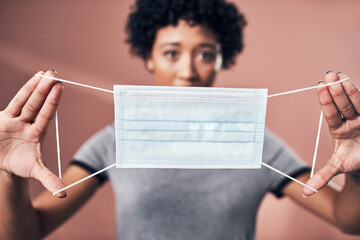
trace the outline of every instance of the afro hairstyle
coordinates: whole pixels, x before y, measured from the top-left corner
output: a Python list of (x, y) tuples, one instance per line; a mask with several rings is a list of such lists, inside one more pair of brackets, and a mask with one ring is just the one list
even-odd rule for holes
[(185, 20), (193, 25), (205, 23), (213, 29), (217, 36), (221, 45), (222, 57), (223, 59), (222, 68), (226, 69), (235, 63), (235, 57), (243, 50), (243, 28), (246, 24), (245, 18), (238, 10), (234, 4), (226, 2), (223, 0), (137, 0), (132, 7), (132, 11), (128, 18), (126, 26), (126, 31), (128, 35), (126, 42), (130, 44), (130, 52), (146, 61), (151, 55), (152, 48), (156, 35), (158, 29), (171, 25), (176, 26), (179, 20)]

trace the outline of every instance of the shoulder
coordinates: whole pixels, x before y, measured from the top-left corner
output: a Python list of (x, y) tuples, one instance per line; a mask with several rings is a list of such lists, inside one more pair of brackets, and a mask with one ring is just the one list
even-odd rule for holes
[(265, 128), (264, 139), (263, 154), (265, 159), (270, 159), (275, 157), (276, 154), (277, 156), (280, 152), (287, 151), (291, 152), (291, 150), (289, 146), (281, 139), (270, 130), (271, 129)]
[(108, 151), (112, 151), (113, 150), (115, 146), (115, 142), (114, 123), (108, 125), (102, 129), (98, 131), (85, 142), (80, 148), (75, 156), (75, 159), (79, 158), (79, 155), (90, 155), (88, 154), (95, 155), (106, 155)]
[(115, 128), (114, 123), (113, 123), (106, 126), (100, 130), (95, 133), (90, 139), (90, 140), (95, 141), (101, 141), (110, 142), (110, 141), (115, 139)]
[(92, 144), (101, 145), (105, 145), (105, 146), (115, 141), (115, 130), (114, 123), (113, 123), (111, 124), (110, 124), (101, 129), (91, 136), (85, 143), (86, 144)]
[(264, 162), (281, 171), (289, 175), (297, 174), (295, 173), (300, 172), (309, 171), (307, 165), (286, 143), (268, 129), (265, 132), (265, 136), (263, 154), (263, 162)]

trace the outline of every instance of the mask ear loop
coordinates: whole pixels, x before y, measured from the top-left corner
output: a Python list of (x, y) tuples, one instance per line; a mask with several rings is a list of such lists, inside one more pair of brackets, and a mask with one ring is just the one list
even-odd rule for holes
[(60, 149), (59, 132), (58, 117), (58, 113), (56, 110), (55, 117), (55, 121), (56, 135), (56, 139), (57, 149), (58, 165), (59, 177), (62, 181), (61, 166)]
[[(55, 121), (56, 135), (57, 147), (58, 165), (59, 174), (59, 178), (62, 179), (61, 170), (61, 163), (60, 152), (59, 135), (58, 118), (58, 114), (56, 110)], [(64, 188), (53, 193), (54, 196), (58, 193), (63, 191), (82, 182), (103, 172), (117, 165), (115, 163), (103, 169), (75, 182), (74, 183), (69, 185)]]
[[(311, 170), (310, 178), (313, 176), (315, 167), (316, 160), (318, 147), (320, 135), (322, 123), (323, 117), (323, 112), (321, 111), (320, 117), (318, 130), (316, 140), (315, 149), (313, 157), (312, 169)], [(267, 164), (263, 162), (262, 161), (262, 165), (292, 180), (310, 189), (315, 192), (319, 192), (317, 190), (309, 186), (294, 178), (284, 173), (279, 170), (274, 168)]]
[(113, 164), (102, 169), (90, 175), (75, 182), (53, 193), (54, 197), (56, 194), (68, 189), (82, 182), (99, 174), (105, 171), (106, 171), (111, 168), (116, 166), (116, 163)]
[[(351, 79), (348, 77), (336, 82), (323, 85), (299, 89), (280, 93), (271, 95), (268, 95), (268, 98), (283, 95), (295, 93), (322, 87), (338, 84), (345, 81)], [(67, 83), (75, 85), (89, 88), (110, 93), (115, 93), (113, 91), (88, 85), (74, 82), (54, 77), (48, 76), (44, 76), (39, 74), (35, 74), (35, 75), (43, 78), (47, 78)], [(102, 169), (92, 174), (69, 185), (68, 186), (53, 193), (55, 195), (60, 192), (70, 188), (76, 185), (109, 169), (116, 166), (116, 163), (113, 164)], [(319, 192), (317, 190), (305, 184), (273, 167), (263, 162), (262, 161), (262, 165), (270, 169), (271, 170), (276, 172), (310, 189), (315, 192)], [(61, 180), (61, 173), (60, 150), (59, 144), (58, 123), (58, 117), (56, 112), (56, 121), (57, 143), (58, 158), (59, 172), (59, 177)], [(319, 127), (316, 146), (313, 161), (313, 167), (314, 169), (316, 156), (318, 145), (320, 128), (321, 124), (319, 122)], [(321, 116), (320, 121), (322, 121), (322, 111)]]
[(71, 84), (83, 87), (91, 88), (92, 89), (106, 92), (110, 93), (114, 93), (112, 92), (114, 91), (106, 89), (92, 86), (90, 85), (83, 84), (62, 79), (54, 77), (41, 75), (40, 74), (36, 74), (33, 76), (37, 76), (42, 78), (46, 78), (62, 82)]
[(313, 158), (312, 168), (311, 170), (310, 179), (313, 176), (316, 162), (317, 154), (317, 153), (319, 142), (321, 130), (323, 117), (323, 112), (321, 111), (319, 122), (318, 130), (316, 140), (315, 148)]
[(263, 162), (262, 161), (262, 165), (277, 173), (278, 173), (302, 185), (305, 187), (309, 188), (310, 189), (315, 192), (319, 192), (317, 190), (311, 187), (296, 179), (275, 168)]
[(351, 79), (348, 77), (345, 78), (340, 80), (336, 82), (326, 84), (322, 85), (320, 85), (304, 88), (288, 91), (275, 94), (269, 95), (268, 94), (268, 98), (274, 97), (277, 96), (289, 94), (296, 93), (313, 89), (320, 88), (324, 87), (338, 84), (346, 81)]

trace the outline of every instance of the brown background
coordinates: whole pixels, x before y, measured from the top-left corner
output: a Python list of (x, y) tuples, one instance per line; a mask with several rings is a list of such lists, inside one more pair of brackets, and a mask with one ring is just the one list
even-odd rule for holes
[[(142, 61), (130, 55), (125, 40), (124, 26), (132, 1), (19, 1), (1, 0), (0, 8), (0, 109), (4, 109), (17, 90), (37, 71), (53, 68), (59, 72), (58, 77), (110, 89), (113, 84), (153, 84), (152, 76), (144, 69)], [(316, 85), (317, 81), (322, 78), (327, 70), (331, 69), (348, 73), (355, 83), (360, 77), (359, 61), (360, 57), (360, 1), (356, 0), (331, 1), (327, 0), (316, 1), (304, 0), (298, 1), (276, 0), (271, 1), (259, 0), (252, 1), (238, 0), (236, 4), (246, 16), (248, 23), (245, 32), (245, 50), (233, 68), (220, 74), (216, 85), (226, 87), (268, 88), (270, 94)], [(65, 84), (65, 91), (59, 111), (61, 145), (63, 166), (65, 167), (78, 147), (96, 131), (113, 120), (113, 95)], [(287, 142), (306, 161), (311, 164), (320, 110), (314, 91), (268, 99), (267, 125)], [(271, 196), (267, 196), (260, 209), (257, 227), (257, 239), (356, 239), (342, 234), (336, 229), (286, 199), (278, 200)], [(116, 235), (115, 230), (115, 216), (113, 195), (110, 187), (107, 183), (72, 219), (50, 235), (48, 239), (114, 239)], [(44, 146), (44, 158), (51, 169), (57, 172), (54, 126), (51, 126)], [(320, 142), (317, 169), (327, 160), (332, 150), (332, 142), (324, 124)], [(40, 184), (32, 181), (30, 194), (34, 197), (44, 189)], [(342, 176), (336, 178), (338, 183), (342, 183)]]

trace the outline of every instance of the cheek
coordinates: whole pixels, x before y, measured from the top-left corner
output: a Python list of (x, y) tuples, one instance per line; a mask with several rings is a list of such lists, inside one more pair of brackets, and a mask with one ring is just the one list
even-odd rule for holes
[(176, 68), (165, 59), (161, 58), (154, 58), (154, 72), (153, 72), (157, 85), (170, 86), (171, 86), (173, 82), (176, 77)]
[(201, 81), (202, 82), (207, 83), (211, 83), (214, 81), (217, 72), (212, 64), (207, 64), (209, 65), (201, 65), (197, 66), (197, 72), (199, 77)]

